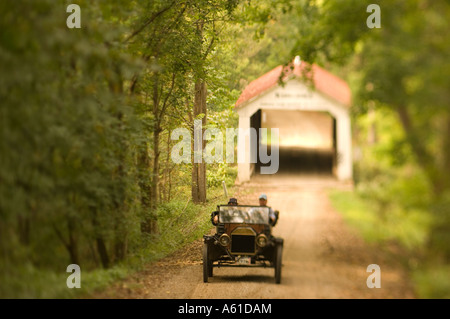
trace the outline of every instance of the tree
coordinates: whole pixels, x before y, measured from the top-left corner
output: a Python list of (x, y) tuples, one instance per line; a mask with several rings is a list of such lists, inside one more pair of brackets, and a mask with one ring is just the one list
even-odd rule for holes
[[(153, 153), (151, 185), (141, 187), (143, 195), (150, 191), (149, 201), (150, 209), (154, 210), (158, 199), (160, 143), (160, 135), (163, 130), (162, 122), (166, 115), (173, 113), (177, 109), (185, 109), (191, 125), (191, 131), (194, 132), (194, 119), (201, 119), (203, 128), (207, 122), (207, 82), (214, 77), (214, 72), (209, 68), (211, 56), (220, 40), (220, 33), (227, 28), (229, 22), (235, 19), (233, 13), (240, 1), (229, 0), (217, 1), (197, 0), (179, 3), (171, 2), (167, 3), (151, 2), (141, 6), (142, 18), (137, 20), (135, 30), (126, 39), (129, 49), (133, 52), (140, 55), (147, 64), (147, 69), (139, 80), (136, 76), (130, 89), (135, 93), (146, 95), (141, 99), (151, 107), (144, 112), (151, 111), (152, 115), (153, 144), (151, 148)], [(206, 202), (206, 162), (198, 163), (192, 159), (192, 195), (194, 203)], [(147, 151), (144, 145), (141, 159), (144, 167), (149, 165), (145, 160)], [(199, 147), (204, 148), (204, 141)], [(186, 109), (186, 105), (192, 106)], [(190, 93), (191, 97), (187, 98)]]
[[(386, 108), (395, 112), (403, 129), (406, 144), (414, 156), (411, 161), (415, 162), (426, 175), (430, 184), (434, 197), (430, 209), (436, 211), (434, 228), (431, 232), (431, 241), (439, 246), (443, 243), (448, 243), (450, 224), (450, 210), (441, 208), (447, 205), (450, 188), (449, 176), (450, 172), (449, 140), (450, 114), (448, 107), (450, 82), (447, 75), (450, 70), (449, 56), (450, 46), (445, 36), (448, 25), (445, 21), (450, 13), (450, 4), (446, 1), (408, 1), (382, 1), (378, 3), (381, 9), (381, 29), (372, 29), (366, 26), (366, 8), (370, 3), (358, 1), (325, 1), (320, 3), (306, 2), (297, 8), (301, 19), (308, 19), (312, 21), (309, 28), (301, 30), (297, 36), (299, 40), (294, 49), (304, 58), (324, 63), (331, 61), (341, 65), (348, 64), (347, 70), (360, 80), (356, 86), (355, 113), (364, 113), (372, 106), (379, 108)], [(445, 249), (448, 258), (450, 251)]]
[[(130, 56), (122, 54), (114, 43), (118, 33), (107, 31), (105, 20), (97, 11), (82, 3), (84, 20), (82, 29), (68, 29), (64, 24), (64, 11), (52, 1), (19, 1), (0, 5), (1, 21), (1, 52), (0, 66), (2, 70), (0, 95), (2, 100), (1, 117), (1, 143), (0, 194), (1, 262), (11, 265), (31, 264), (61, 269), (61, 264), (67, 266), (67, 261), (92, 268), (99, 258), (104, 267), (110, 266), (113, 260), (124, 259), (129, 235), (133, 230), (127, 219), (133, 219), (136, 211), (131, 209), (135, 200), (132, 190), (136, 182), (131, 156), (140, 122), (134, 117), (128, 97), (123, 94), (123, 86), (128, 74), (134, 73), (138, 65)], [(96, 25), (100, 20), (103, 26)]]

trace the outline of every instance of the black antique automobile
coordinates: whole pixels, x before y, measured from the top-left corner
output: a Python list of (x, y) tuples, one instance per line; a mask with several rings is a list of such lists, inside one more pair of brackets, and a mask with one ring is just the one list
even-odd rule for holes
[(218, 214), (218, 222), (216, 226), (216, 234), (210, 236), (204, 235), (203, 258), (203, 276), (204, 282), (208, 282), (208, 278), (213, 276), (213, 267), (272, 267), (275, 271), (275, 281), (278, 285), (281, 281), (282, 256), (283, 246), (283, 239), (272, 236), (271, 231), (271, 226), (269, 222), (269, 207), (241, 205), (235, 206), (223, 205), (219, 205), (217, 210)]

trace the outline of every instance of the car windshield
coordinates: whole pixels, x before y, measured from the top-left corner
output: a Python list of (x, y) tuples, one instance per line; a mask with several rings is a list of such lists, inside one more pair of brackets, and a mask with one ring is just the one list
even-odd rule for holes
[(237, 223), (260, 224), (268, 224), (269, 220), (269, 207), (251, 206), (219, 206), (219, 221), (222, 223)]

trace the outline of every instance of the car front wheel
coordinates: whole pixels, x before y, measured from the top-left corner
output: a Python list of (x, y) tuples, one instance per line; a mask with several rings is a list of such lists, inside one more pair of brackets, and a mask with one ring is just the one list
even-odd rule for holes
[(281, 275), (282, 261), (282, 257), (283, 245), (280, 243), (278, 243), (276, 247), (276, 252), (275, 271), (275, 280), (276, 284), (280, 284), (281, 282)]

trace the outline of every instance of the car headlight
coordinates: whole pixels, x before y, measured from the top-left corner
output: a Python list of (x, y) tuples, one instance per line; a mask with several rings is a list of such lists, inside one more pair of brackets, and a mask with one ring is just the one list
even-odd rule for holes
[(229, 245), (231, 240), (230, 236), (229, 236), (226, 234), (222, 234), (219, 239), (219, 243), (223, 246), (227, 246)]
[(266, 236), (267, 235), (261, 234), (259, 235), (258, 236), (256, 240), (256, 244), (260, 247), (262, 248), (266, 246), (268, 242), (268, 240)]

